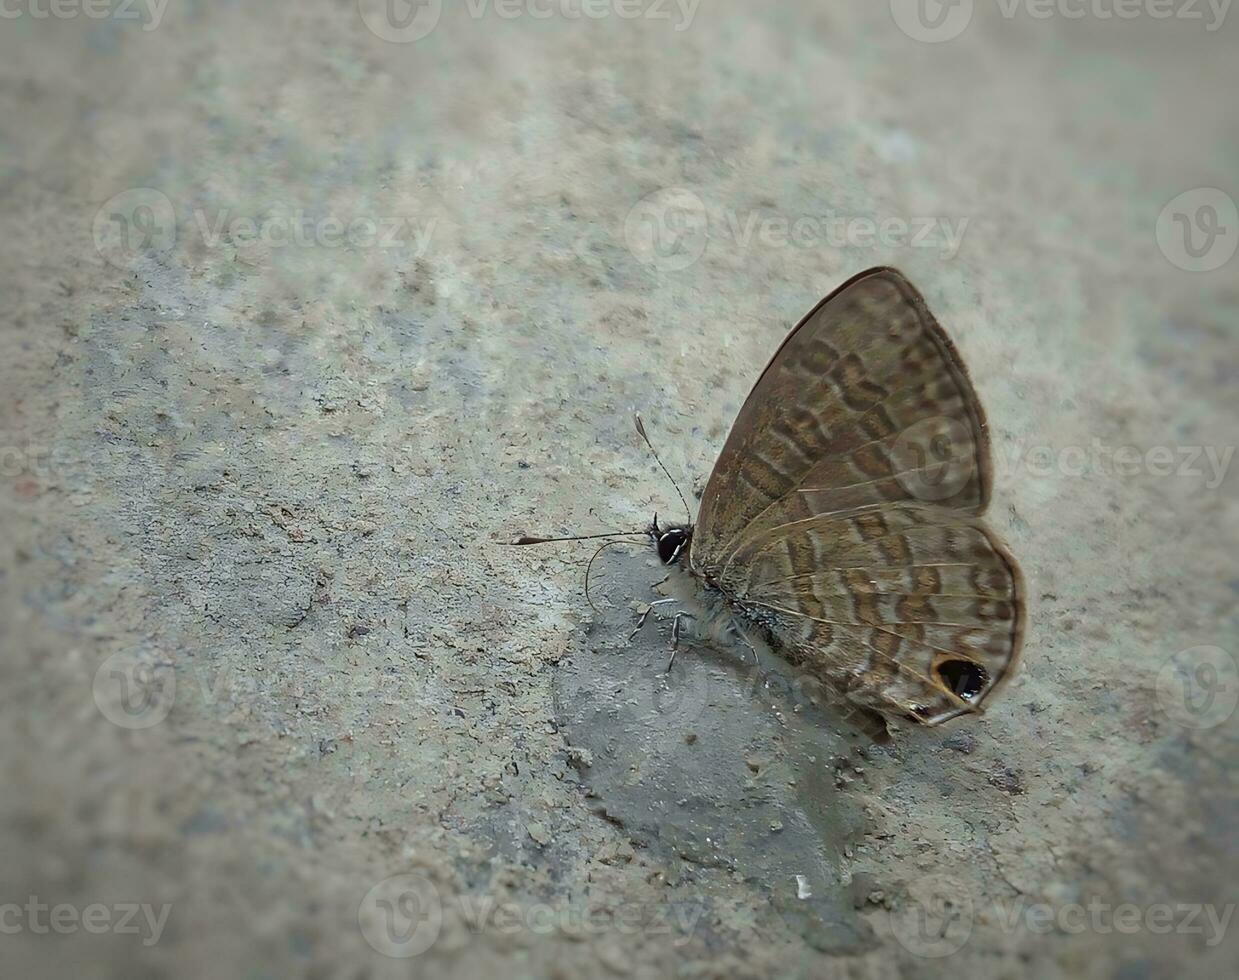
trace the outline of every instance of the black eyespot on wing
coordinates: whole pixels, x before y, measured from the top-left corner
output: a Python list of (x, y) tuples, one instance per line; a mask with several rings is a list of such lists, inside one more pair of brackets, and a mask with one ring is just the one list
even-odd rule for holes
[(945, 686), (963, 700), (972, 701), (985, 690), (989, 680), (988, 674), (980, 665), (968, 660), (956, 659), (942, 662), (937, 668), (938, 678)]

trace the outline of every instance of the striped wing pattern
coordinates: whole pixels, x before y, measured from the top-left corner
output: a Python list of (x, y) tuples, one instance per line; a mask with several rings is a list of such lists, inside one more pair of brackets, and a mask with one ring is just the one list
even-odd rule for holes
[(984, 414), (956, 351), (910, 283), (894, 269), (875, 269), (850, 281), (821, 303), (792, 332), (757, 382), (738, 417), (705, 490), (689, 563), (727, 596), (736, 610), (769, 632), (788, 659), (827, 681), (859, 708), (933, 724), (977, 709), (1015, 666), (1023, 629), (1023, 591), (1017, 564), (980, 517), (988, 502), (991, 468)]

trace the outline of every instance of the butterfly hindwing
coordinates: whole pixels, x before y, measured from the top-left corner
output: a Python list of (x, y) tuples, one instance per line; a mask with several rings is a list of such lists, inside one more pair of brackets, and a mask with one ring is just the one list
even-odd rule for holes
[(1017, 655), (1024, 626), (1019, 575), (1015, 562), (979, 519), (931, 507), (902, 507), (899, 530), (868, 538), (855, 525), (872, 517), (875, 511), (790, 524), (764, 535), (764, 546), (754, 560), (743, 564), (747, 580), (732, 579), (727, 590), (739, 610), (764, 625), (793, 660), (832, 672), (834, 682), (864, 706), (933, 724), (975, 709), (1009, 676)]

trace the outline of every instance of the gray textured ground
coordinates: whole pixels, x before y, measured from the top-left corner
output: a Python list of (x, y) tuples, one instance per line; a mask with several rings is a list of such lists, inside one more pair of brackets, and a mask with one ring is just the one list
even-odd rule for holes
[[(1177, 908), (1238, 902), (1235, 804), (1239, 476), (1164, 472), (1148, 455), (1120, 466), (1095, 446), (1226, 451), (1235, 441), (1239, 258), (1209, 272), (1182, 272), (1156, 226), (1166, 202), (1199, 187), (1239, 193), (1236, 21), (1005, 18), (984, 2), (958, 39), (923, 44), (897, 29), (888, 3), (705, 3), (684, 21), (481, 16), (450, 6), (431, 35), (410, 44), (380, 40), (352, 3), (247, 4), (170, 2), (153, 31), (119, 18), (35, 18), (29, 2), (0, 24), (0, 410), (3, 414), (0, 652), (0, 907), (0, 971), (6, 977), (808, 976), (1081, 976), (1143, 978), (1234, 975), (1239, 938)], [(642, 551), (605, 555), (594, 614), (581, 593), (583, 546), (533, 553), (496, 545), (514, 531), (636, 526), (676, 501), (633, 434), (629, 413), (640, 407), (671, 469), (700, 487), (755, 373), (796, 318), (847, 275), (883, 262), (904, 268), (958, 341), (991, 418), (998, 474), (992, 518), (1027, 571), (1032, 619), (1021, 678), (983, 720), (944, 732), (901, 731), (890, 749), (863, 753), (764, 662), (758, 673), (733, 651), (689, 651), (665, 678), (666, 620), (623, 642), (659, 574)], [(932, 218), (966, 230), (957, 250), (781, 236), (777, 222), (832, 215), (873, 220)], [(287, 229), (297, 214), (354, 225), (351, 244), (329, 225), (289, 242), (256, 239), (238, 218)], [(123, 904), (171, 905), (160, 932), (116, 928)], [(650, 252), (645, 197), (663, 189), (664, 246)], [(1070, 917), (1089, 904), (1135, 906), (1137, 921)], [(29, 900), (71, 907), (49, 931)]]

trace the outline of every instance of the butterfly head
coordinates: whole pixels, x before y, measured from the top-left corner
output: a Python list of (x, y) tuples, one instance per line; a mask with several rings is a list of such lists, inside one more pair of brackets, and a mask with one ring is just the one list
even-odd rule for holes
[(660, 526), (656, 515), (648, 532), (655, 544), (662, 564), (671, 565), (676, 563), (687, 554), (693, 532), (692, 524), (681, 526)]

